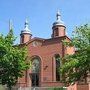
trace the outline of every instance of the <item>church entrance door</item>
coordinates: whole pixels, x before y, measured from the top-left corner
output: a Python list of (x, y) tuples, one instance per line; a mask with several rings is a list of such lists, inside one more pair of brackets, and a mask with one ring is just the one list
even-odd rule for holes
[(31, 75), (32, 87), (38, 87), (39, 85), (39, 73), (32, 73)]

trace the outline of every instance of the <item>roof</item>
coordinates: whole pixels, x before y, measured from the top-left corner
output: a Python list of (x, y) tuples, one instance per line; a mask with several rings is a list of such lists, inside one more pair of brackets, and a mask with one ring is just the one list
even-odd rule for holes
[(46, 42), (47, 41), (58, 40), (56, 39), (62, 40), (66, 38), (70, 40), (71, 42), (71, 39), (70, 38), (66, 36), (62, 36), (62, 37), (51, 38), (47, 39), (36, 37), (33, 38), (29, 41), (25, 43), (19, 44), (19, 46), (22, 46), (27, 45), (32, 42), (35, 41)]

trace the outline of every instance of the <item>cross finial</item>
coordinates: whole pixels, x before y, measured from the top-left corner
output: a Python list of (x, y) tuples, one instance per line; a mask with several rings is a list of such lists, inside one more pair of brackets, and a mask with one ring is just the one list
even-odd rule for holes
[(25, 28), (28, 28), (28, 20), (26, 18), (25, 24)]
[(58, 21), (62, 20), (61, 19), (61, 16), (59, 11), (58, 9), (56, 16)]

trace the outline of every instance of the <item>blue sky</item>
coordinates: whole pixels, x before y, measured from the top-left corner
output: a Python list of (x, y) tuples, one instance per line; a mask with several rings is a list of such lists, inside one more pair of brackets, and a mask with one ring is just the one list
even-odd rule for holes
[(71, 36), (71, 32), (74, 30), (77, 25), (85, 24), (86, 23), (90, 23), (90, 0), (0, 0), (0, 33), (4, 34), (5, 36), (8, 32), (9, 30), (9, 20), (10, 18), (13, 22), (15, 36), (17, 36), (18, 37), (16, 43), (19, 43), (19, 36), (22, 29), (23, 31), (25, 19), (27, 18), (29, 22), (29, 26), (31, 31), (32, 31), (33, 37), (49, 38), (51, 36), (52, 30), (52, 25), (54, 21), (55, 23), (56, 17), (56, 13), (59, 8), (62, 17), (61, 17), (65, 24), (67, 28), (66, 31), (67, 32), (69, 36)]

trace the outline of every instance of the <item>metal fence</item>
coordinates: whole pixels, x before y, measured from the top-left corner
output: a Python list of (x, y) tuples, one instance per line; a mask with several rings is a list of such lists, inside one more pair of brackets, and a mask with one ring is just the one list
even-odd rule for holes
[[(20, 88), (16, 87), (12, 87), (12, 90), (67, 90), (67, 88), (65, 87), (18, 87)], [(0, 86), (0, 90), (10, 90), (8, 88), (4, 86)]]
[(22, 87), (17, 90), (67, 90), (67, 88), (65, 87), (26, 87), (24, 88)]

